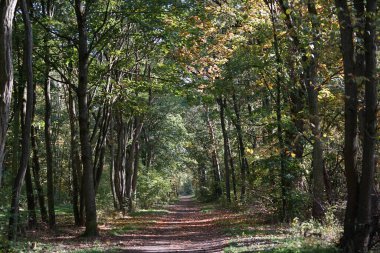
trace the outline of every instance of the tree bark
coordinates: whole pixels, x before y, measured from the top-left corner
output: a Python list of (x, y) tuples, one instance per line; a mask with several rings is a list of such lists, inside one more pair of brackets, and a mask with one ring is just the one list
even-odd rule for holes
[(53, 155), (51, 141), (51, 101), (50, 90), (51, 84), (49, 76), (50, 69), (49, 71), (48, 61), (44, 63), (47, 64), (45, 72), (44, 88), (45, 106), (45, 126), (44, 130), (45, 138), (46, 158), (47, 174), (47, 188), (48, 210), (48, 215), (49, 213), (48, 220), (49, 228), (54, 230), (55, 226), (55, 220), (54, 197), (54, 182), (53, 159)]
[(289, 218), (289, 213), (291, 210), (289, 204), (289, 195), (291, 188), (291, 182), (289, 178), (286, 161), (285, 144), (283, 134), (282, 109), (282, 89), (283, 81), (282, 76), (283, 74), (281, 65), (282, 61), (279, 49), (279, 43), (277, 35), (277, 30), (276, 25), (277, 23), (275, 6), (271, 3), (267, 2), (268, 8), (270, 9), (271, 15), (273, 41), (273, 45), (276, 59), (276, 67), (277, 71), (276, 78), (276, 109), (277, 131), (278, 145), (280, 152), (280, 171), (281, 193), (281, 217), (280, 217), (282, 221), (288, 221), (290, 217)]
[(335, 2), (340, 28), (341, 51), (342, 51), (344, 75), (345, 93), (345, 104), (344, 109), (345, 113), (344, 134), (344, 162), (347, 190), (347, 200), (344, 224), (344, 233), (341, 242), (341, 246), (349, 248), (350, 240), (354, 237), (357, 202), (358, 183), (357, 162), (358, 142), (357, 133), (358, 127), (357, 123), (358, 113), (358, 96), (357, 85), (355, 79), (354, 56), (355, 52), (354, 48), (353, 27), (351, 21), (350, 12), (346, 0), (335, 0)]
[(137, 185), (139, 166), (140, 147), (138, 140), (135, 144), (135, 152), (134, 167), (132, 183), (132, 198), (131, 203), (132, 201), (132, 206), (131, 211), (135, 210), (136, 206), (137, 189)]
[(89, 135), (89, 119), (88, 96), (88, 60), (89, 56), (88, 45), (87, 25), (88, 3), (80, 0), (75, 0), (75, 10), (77, 21), (77, 27), (79, 35), (78, 56), (78, 79), (77, 96), (78, 100), (79, 122), (80, 134), (81, 152), (83, 168), (83, 182), (86, 217), (86, 229), (84, 235), (89, 236), (98, 236), (97, 221), (96, 206), (95, 193), (92, 150)]
[(31, 133), (31, 142), (33, 154), (32, 157), (32, 168), (35, 186), (37, 191), (38, 200), (42, 222), (48, 222), (48, 216), (45, 204), (45, 200), (42, 185), (41, 187), (40, 172), (40, 164), (39, 160), (37, 143), (36, 130), (34, 126), (32, 126)]
[(0, 188), (2, 183), (3, 167), (5, 153), (5, 149), (6, 135), (8, 127), (9, 115), (13, 85), (12, 41), (13, 19), (15, 11), (17, 0), (1, 0), (0, 5), (1, 24), (0, 25), (0, 95), (1, 99), (0, 104)]
[(22, 129), (22, 137), (21, 154), (19, 167), (14, 183), (12, 190), (11, 210), (10, 212), (9, 225), (8, 238), (12, 240), (16, 239), (17, 233), (18, 220), (19, 210), (19, 202), (22, 184), (26, 173), (29, 158), (31, 125), (32, 116), (33, 108), (33, 68), (32, 61), (33, 39), (32, 28), (26, 3), (26, 0), (22, 0), (20, 2), (25, 29), (26, 39), (25, 38), (24, 53), (25, 69), (27, 80), (27, 92), (26, 111), (25, 116), (24, 125)]
[(226, 196), (227, 202), (229, 203), (231, 202), (230, 183), (230, 177), (229, 156), (229, 143), (227, 130), (226, 128), (225, 115), (226, 99), (221, 97), (217, 100), (220, 108), (220, 112), (219, 110), (220, 116), (221, 126), (223, 138), (224, 156), (225, 176)]
[(76, 226), (82, 226), (84, 223), (84, 218), (80, 211), (81, 185), (81, 164), (79, 150), (79, 146), (77, 126), (75, 123), (76, 119), (75, 100), (74, 100), (71, 87), (68, 87), (68, 110), (70, 125), (70, 153), (71, 167), (72, 181), (73, 179), (72, 188), (72, 201), (74, 218)]
[(134, 127), (132, 139), (132, 143), (130, 145), (130, 150), (129, 155), (126, 161), (126, 189), (126, 193), (125, 195), (128, 212), (132, 211), (132, 185), (135, 167), (134, 169), (134, 162), (136, 158), (136, 144), (140, 135), (142, 128), (143, 125), (140, 118), (136, 116), (135, 115), (134, 123)]
[[(48, 44), (49, 36), (47, 32), (44, 37), (44, 49), (45, 53), (44, 58), (45, 65), (44, 74), (44, 91), (45, 107), (44, 124), (45, 147), (46, 155), (47, 177), (47, 190), (48, 212), (48, 224), (50, 229), (54, 229), (56, 224), (55, 217), (54, 199), (55, 195), (53, 163), (52, 139), (51, 134), (51, 113), (52, 109), (51, 104), (51, 96), (50, 92), (51, 86), (51, 81), (49, 76), (50, 72), (50, 52)], [(43, 15), (49, 19), (52, 15), (52, 9), (51, 0), (41, 2)]]
[(359, 194), (356, 235), (355, 242), (355, 252), (369, 252), (369, 244), (372, 227), (372, 194), (374, 189), (375, 167), (375, 149), (377, 137), (377, 80), (376, 70), (377, 66), (376, 51), (376, 16), (377, 0), (367, 0), (366, 5), (366, 17), (364, 38), (365, 54), (365, 94), (364, 129), (363, 150), (362, 167), (362, 171), (359, 189)]
[(242, 132), (241, 123), (240, 111), (236, 95), (237, 94), (233, 93), (233, 105), (236, 117), (235, 123), (235, 127), (237, 132), (239, 146), (239, 150), (241, 159), (241, 192), (240, 199), (241, 201), (245, 201), (246, 189), (246, 176), (248, 169), (248, 162), (245, 153), (245, 149)]
[(25, 178), (25, 182), (26, 188), (25, 186), (27, 198), (28, 216), (28, 224), (29, 228), (35, 228), (37, 224), (37, 220), (35, 206), (33, 186), (31, 173), (30, 171), (30, 167), (28, 164)]
[(214, 178), (213, 195), (217, 198), (218, 198), (222, 195), (221, 180), (220, 166), (217, 151), (216, 144), (217, 146), (216, 141), (213, 124), (212, 120), (210, 118), (209, 113), (209, 109), (206, 105), (206, 121), (210, 140), (211, 146), (211, 159), (213, 171)]

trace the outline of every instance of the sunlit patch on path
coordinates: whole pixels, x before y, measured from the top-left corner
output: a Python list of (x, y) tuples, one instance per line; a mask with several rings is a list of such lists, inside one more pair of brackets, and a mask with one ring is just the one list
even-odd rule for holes
[(213, 213), (202, 213), (198, 205), (189, 197), (182, 197), (179, 203), (169, 207), (167, 214), (153, 218), (156, 222), (142, 230), (140, 230), (135, 233), (130, 233), (120, 236), (120, 240), (127, 244), (122, 248), (127, 252), (221, 252), (228, 244), (228, 238), (224, 236), (220, 228), (215, 226), (215, 222), (220, 218)]

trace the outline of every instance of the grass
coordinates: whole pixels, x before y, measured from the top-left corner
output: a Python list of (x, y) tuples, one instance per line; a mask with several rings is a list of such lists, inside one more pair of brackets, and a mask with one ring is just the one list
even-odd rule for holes
[(161, 215), (168, 214), (169, 212), (168, 210), (162, 209), (143, 209), (136, 211), (132, 212), (129, 214), (131, 217), (135, 217), (147, 215)]
[(200, 212), (203, 213), (213, 213), (211, 212), (215, 211), (216, 207), (215, 204), (211, 203), (203, 205), (202, 204)]
[(68, 215), (72, 215), (73, 211), (72, 206), (70, 205), (59, 205), (55, 207), (55, 214), (58, 215), (66, 216)]
[(111, 252), (111, 253), (116, 252), (120, 252), (120, 250), (115, 248), (114, 249), (110, 248), (104, 249), (98, 247), (94, 247), (94, 248), (83, 249), (72, 252), (75, 253), (96, 253)]
[(243, 236), (241, 237), (249, 236), (268, 235), (275, 235), (281, 233), (278, 231), (266, 229), (256, 229), (246, 226), (240, 226), (238, 227), (228, 227), (223, 229), (224, 233), (229, 236)]
[(127, 234), (133, 232), (138, 231), (143, 229), (144, 228), (140, 225), (126, 225), (128, 226), (124, 226), (116, 228), (115, 228), (110, 231), (111, 235), (118, 236)]
[(339, 250), (334, 247), (314, 246), (307, 246), (299, 248), (291, 247), (282, 247), (271, 249), (262, 250), (258, 250), (253, 247), (235, 247), (231, 246), (229, 247), (224, 249), (224, 253), (239, 253), (248, 252), (269, 253), (336, 253), (340, 252)]
[(263, 237), (262, 235), (257, 237), (246, 237), (243, 239), (232, 241), (229, 246), (224, 249), (224, 253), (240, 253), (244, 252), (283, 253), (334, 253), (341, 252), (335, 247), (325, 242), (315, 238), (289, 237), (281, 238), (273, 236)]

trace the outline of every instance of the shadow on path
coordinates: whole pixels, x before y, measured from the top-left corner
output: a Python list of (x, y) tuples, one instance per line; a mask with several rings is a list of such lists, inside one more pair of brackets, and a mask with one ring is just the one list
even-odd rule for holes
[(198, 204), (193, 201), (191, 197), (187, 196), (182, 196), (178, 204), (169, 206), (167, 214), (162, 215), (155, 217), (155, 223), (148, 227), (134, 233), (119, 236), (119, 240), (126, 243), (125, 247), (121, 247), (121, 252), (152, 252), (150, 253), (159, 252), (222, 252), (223, 248), (227, 246), (228, 241), (220, 230), (214, 223), (220, 218), (214, 214), (208, 213), (202, 213)]

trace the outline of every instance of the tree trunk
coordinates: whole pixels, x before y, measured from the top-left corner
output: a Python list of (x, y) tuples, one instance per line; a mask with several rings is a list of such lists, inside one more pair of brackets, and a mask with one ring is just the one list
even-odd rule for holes
[(116, 195), (115, 176), (115, 149), (113, 132), (114, 128), (114, 117), (111, 116), (110, 121), (110, 133), (108, 141), (109, 144), (108, 145), (110, 149), (110, 184), (113, 198), (114, 208), (117, 209), (118, 209), (118, 200)]
[(26, 37), (25, 41), (24, 50), (25, 71), (27, 74), (27, 94), (26, 109), (24, 125), (22, 129), (22, 137), (21, 154), (19, 167), (14, 183), (12, 190), (11, 210), (10, 212), (9, 225), (8, 238), (12, 240), (16, 239), (16, 235), (18, 223), (19, 209), (19, 202), (22, 184), (25, 176), (28, 164), (29, 157), (31, 124), (33, 108), (33, 72), (32, 59), (33, 41), (32, 29), (28, 11), (26, 3), (26, 0), (22, 0), (20, 2), (25, 30)]
[(214, 130), (213, 123), (209, 116), (209, 110), (207, 106), (206, 107), (206, 121), (208, 129), (210, 139), (211, 147), (211, 154), (212, 164), (214, 179), (213, 195), (217, 198), (218, 198), (222, 195), (221, 180), (220, 167), (219, 162), (216, 145), (217, 145)]
[(131, 203), (132, 201), (132, 206), (131, 211), (135, 210), (137, 189), (137, 184), (138, 176), (139, 164), (140, 146), (138, 140), (135, 144), (135, 152), (134, 167), (132, 183), (132, 198)]
[(11, 99), (13, 86), (13, 79), (12, 46), (12, 37), (13, 19), (17, 0), (2, 0), (0, 3), (1, 24), (0, 25), (0, 97), (2, 98), (0, 102), (0, 188), (2, 183), (3, 167), (5, 152), (6, 132), (7, 134), (9, 115), (9, 111), (11, 103)]
[(290, 210), (289, 201), (289, 195), (291, 188), (291, 183), (289, 177), (289, 173), (287, 169), (286, 162), (285, 144), (283, 134), (282, 111), (282, 87), (283, 81), (282, 76), (283, 74), (281, 65), (282, 61), (279, 49), (279, 40), (278, 42), (276, 23), (277, 25), (276, 14), (276, 10), (274, 5), (267, 3), (271, 13), (271, 17), (273, 38), (273, 43), (276, 59), (276, 67), (277, 71), (276, 78), (276, 109), (277, 131), (278, 145), (280, 152), (280, 171), (281, 193), (281, 220), (285, 222), (289, 220), (289, 214)]
[(44, 222), (48, 222), (48, 216), (45, 204), (45, 200), (42, 185), (41, 187), (40, 172), (40, 164), (38, 154), (37, 139), (36, 134), (36, 130), (34, 126), (32, 126), (31, 133), (31, 142), (33, 154), (32, 157), (32, 168), (35, 186), (37, 191), (38, 200), (40, 211), (41, 216), (41, 220)]
[(79, 35), (78, 60), (78, 83), (77, 92), (78, 104), (81, 152), (83, 167), (83, 182), (86, 217), (86, 229), (84, 235), (89, 236), (98, 236), (96, 206), (94, 180), (93, 164), (92, 157), (92, 150), (89, 137), (89, 119), (88, 96), (88, 60), (89, 54), (88, 49), (87, 22), (88, 4), (80, 0), (75, 0), (75, 11), (77, 19), (77, 26)]
[(230, 186), (230, 178), (229, 157), (229, 144), (228, 135), (225, 122), (225, 115), (226, 99), (221, 97), (218, 100), (219, 105), (220, 109), (220, 116), (221, 126), (223, 138), (224, 156), (225, 174), (226, 194), (226, 198), (228, 203), (232, 202), (231, 201)]
[(27, 198), (28, 216), (28, 224), (29, 228), (35, 228), (37, 224), (36, 212), (35, 207), (35, 203), (33, 187), (32, 178), (30, 170), (30, 166), (28, 164), (25, 178), (25, 182), (26, 188), (25, 186)]
[(70, 125), (70, 153), (71, 167), (72, 181), (73, 179), (72, 188), (72, 201), (74, 218), (76, 226), (82, 226), (84, 223), (84, 221), (80, 211), (81, 174), (81, 164), (79, 150), (79, 146), (77, 126), (75, 123), (76, 119), (75, 100), (74, 100), (71, 87), (68, 87), (68, 110)]
[(236, 203), (238, 196), (236, 184), (236, 176), (235, 169), (234, 160), (232, 156), (230, 143), (228, 138), (228, 147), (229, 163), (231, 168), (232, 182), (232, 187), (234, 195), (234, 199)]
[[(44, 59), (45, 64), (44, 75), (44, 93), (45, 105), (44, 126), (45, 144), (46, 156), (47, 178), (47, 190), (48, 212), (48, 224), (50, 229), (54, 229), (56, 221), (55, 220), (55, 210), (54, 206), (55, 188), (53, 165), (53, 153), (52, 149), (51, 126), (51, 96), (50, 92), (51, 86), (51, 81), (49, 76), (50, 72), (50, 52), (48, 44), (49, 36), (47, 32), (44, 37), (44, 48), (45, 52)], [(42, 1), (42, 12), (45, 17), (51, 17), (52, 13), (52, 8), (50, 0), (46, 1)]]
[(324, 206), (324, 194), (323, 159), (323, 146), (321, 138), (318, 95), (319, 91), (317, 80), (317, 69), (320, 39), (320, 24), (314, 0), (308, 0), (307, 6), (311, 21), (312, 27), (312, 44), (314, 49), (311, 50), (311, 57), (306, 57), (308, 58), (305, 64), (304, 71), (305, 69), (305, 85), (307, 89), (309, 114), (311, 118), (310, 120), (313, 138), (312, 164), (313, 192), (312, 216), (320, 221), (324, 216), (325, 211)]
[(376, 51), (376, 23), (377, 17), (376, 12), (377, 4), (377, 0), (367, 0), (366, 5), (367, 12), (365, 16), (366, 17), (364, 38), (365, 54), (365, 90), (364, 133), (363, 147), (362, 170), (360, 183), (357, 222), (355, 244), (355, 252), (368, 252), (369, 248), (369, 244), (372, 227), (372, 194), (374, 189), (375, 167), (375, 149), (377, 137), (377, 80), (376, 70), (377, 66)]
[(340, 26), (340, 31), (341, 47), (343, 59), (344, 78), (345, 88), (345, 103), (344, 148), (344, 162), (347, 190), (347, 200), (344, 224), (344, 233), (341, 241), (341, 245), (348, 248), (353, 247), (348, 245), (350, 240), (353, 238), (355, 230), (355, 224), (357, 205), (358, 180), (357, 165), (358, 139), (357, 134), (358, 127), (357, 123), (358, 111), (358, 96), (357, 85), (355, 79), (354, 47), (353, 28), (351, 21), (349, 8), (346, 0), (335, 0), (335, 3)]
[(126, 191), (126, 195), (125, 195), (128, 212), (132, 211), (132, 185), (135, 167), (134, 169), (134, 162), (136, 158), (136, 142), (137, 142), (141, 132), (143, 124), (142, 123), (140, 118), (136, 116), (135, 115), (134, 124), (134, 129), (132, 138), (132, 142), (130, 145), (130, 150), (129, 155), (126, 162), (126, 188), (125, 186)]
[(240, 199), (241, 201), (245, 201), (246, 187), (246, 175), (248, 168), (248, 162), (245, 153), (245, 148), (243, 140), (243, 136), (241, 126), (240, 110), (238, 104), (237, 98), (235, 93), (233, 93), (233, 105), (236, 117), (235, 123), (235, 127), (237, 132), (238, 137), (239, 149), (241, 160), (241, 194)]
[(54, 180), (53, 161), (53, 157), (51, 141), (51, 105), (50, 86), (51, 82), (49, 76), (50, 69), (49, 71), (48, 61), (44, 61), (46, 65), (44, 85), (45, 109), (45, 126), (44, 130), (45, 138), (46, 158), (47, 174), (47, 188), (48, 210), (49, 215), (48, 220), (49, 228), (54, 230), (55, 226), (55, 220), (54, 197)]

